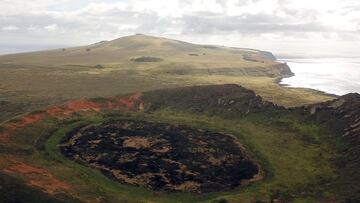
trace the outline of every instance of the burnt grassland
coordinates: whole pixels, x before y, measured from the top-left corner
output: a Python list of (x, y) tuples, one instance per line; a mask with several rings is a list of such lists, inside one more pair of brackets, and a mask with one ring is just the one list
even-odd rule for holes
[[(42, 139), (38, 143), (42, 142), (45, 147), (37, 149), (32, 147), (34, 153), (17, 156), (27, 162), (45, 168), (72, 186), (72, 190), (64, 193), (82, 200), (97, 200), (103, 202), (119, 202), (123, 201), (134, 202), (152, 201), (157, 202), (210, 202), (216, 200), (225, 199), (230, 202), (252, 202), (259, 201), (268, 202), (275, 200), (289, 202), (297, 200), (308, 201), (328, 201), (345, 198), (337, 193), (331, 192), (333, 188), (330, 183), (335, 183), (338, 177), (332, 161), (337, 152), (335, 148), (326, 141), (327, 130), (312, 123), (304, 121), (296, 115), (284, 115), (280, 113), (256, 113), (243, 118), (231, 119), (221, 116), (208, 116), (204, 113), (200, 114), (191, 112), (175, 111), (167, 108), (154, 111), (150, 114), (134, 113), (124, 113), (109, 112), (100, 114), (80, 115), (62, 123), (47, 121), (46, 125), (32, 126), (36, 129), (58, 128), (54, 134), (48, 139)], [(63, 156), (60, 151), (59, 144), (67, 133), (88, 125), (98, 126), (105, 122), (120, 119), (129, 119), (150, 122), (180, 123), (196, 128), (208, 129), (215, 132), (222, 132), (232, 134), (237, 137), (251, 156), (255, 158), (264, 170), (266, 179), (242, 188), (237, 188), (231, 191), (197, 195), (180, 192), (154, 192), (148, 189), (119, 183), (110, 179), (99, 171), (82, 165)], [(31, 136), (35, 138), (40, 135), (39, 131), (31, 131), (24, 129), (26, 136)], [(20, 146), (31, 148), (31, 144), (27, 146)]]
[[(60, 201), (73, 202), (79, 201), (104, 202), (243, 202), (331, 202), (358, 201), (358, 187), (356, 165), (350, 164), (345, 169), (339, 165), (347, 156), (343, 149), (354, 149), (350, 142), (345, 141), (323, 121), (335, 114), (331, 109), (335, 108), (335, 113), (348, 118), (355, 118), (355, 122), (348, 125), (357, 125), (358, 113), (351, 108), (356, 106), (345, 98), (317, 106), (321, 109), (319, 116), (307, 113), (307, 108), (286, 109), (263, 100), (253, 92), (236, 85), (222, 85), (182, 88), (144, 93), (130, 104), (142, 106), (143, 112), (136, 108), (126, 110), (104, 109), (100, 111), (79, 111), (61, 119), (42, 117), (36, 115), (42, 111), (35, 112), (26, 117), (28, 122), (37, 118), (44, 118), (40, 121), (21, 127), (21, 118), (11, 120), (20, 128), (14, 131), (7, 144), (0, 152), (0, 169), (2, 174), (9, 175), (25, 185), (35, 188)], [(226, 135), (233, 135), (252, 159), (261, 167), (263, 179), (245, 186), (236, 187), (222, 192), (199, 193), (165, 190), (157, 190), (150, 185), (142, 184), (138, 186), (118, 182), (94, 167), (89, 167), (84, 162), (80, 163), (63, 155), (60, 150), (64, 148), (62, 140), (68, 140), (65, 135), (72, 135), (88, 125), (100, 131), (105, 130), (100, 127), (120, 120), (126, 120), (138, 123), (153, 123), (172, 126), (184, 125), (191, 129), (202, 129), (206, 132), (216, 132)], [(94, 109), (115, 99), (96, 98), (87, 103), (83, 100), (79, 104), (92, 106)], [(124, 144), (130, 148), (148, 146), (141, 142), (133, 142), (129, 140)], [(346, 112), (354, 113), (352, 117), (348, 117)], [(335, 119), (330, 121), (330, 124), (337, 123)], [(91, 143), (97, 149), (96, 141)], [(6, 132), (4, 125), (1, 132)], [(345, 122), (340, 125), (346, 127)], [(91, 146), (85, 150), (92, 150)]]
[(100, 170), (106, 175), (122, 183), (140, 185), (155, 190), (177, 191), (203, 193), (224, 191), (247, 185), (252, 180), (261, 181), (261, 173), (258, 165), (252, 161), (238, 141), (233, 136), (190, 127), (182, 125), (172, 125), (164, 123), (157, 123), (132, 120), (116, 120), (96, 126), (87, 126), (75, 131), (70, 131), (61, 142), (61, 152), (66, 156), (78, 162)]

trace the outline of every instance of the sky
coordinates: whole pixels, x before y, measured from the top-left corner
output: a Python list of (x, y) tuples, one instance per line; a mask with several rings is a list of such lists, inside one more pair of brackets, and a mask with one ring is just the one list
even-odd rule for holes
[(120, 0), (58, 0), (54, 1), (44, 0), (0, 0), (0, 54), (83, 45), (89, 44), (104, 40), (109, 40), (137, 33), (172, 38), (200, 44), (212, 44), (236, 47), (252, 48), (270, 51), (280, 56), (345, 56), (358, 57), (360, 52), (360, 0), (354, 0)]

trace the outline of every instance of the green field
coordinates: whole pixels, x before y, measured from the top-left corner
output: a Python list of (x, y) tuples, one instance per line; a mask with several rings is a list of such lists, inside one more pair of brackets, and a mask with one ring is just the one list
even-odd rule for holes
[[(18, 161), (47, 170), (57, 178), (69, 184), (69, 189), (57, 191), (63, 196), (55, 197), (59, 200), (72, 201), (120, 202), (218, 202), (269, 202), (273, 201), (290, 202), (332, 202), (346, 199), (349, 191), (342, 191), (336, 184), (341, 178), (333, 162), (342, 147), (340, 140), (334, 139), (333, 134), (326, 127), (310, 121), (297, 113), (284, 110), (280, 110), (252, 113), (245, 116), (209, 107), (199, 113), (196, 109), (196, 105), (186, 110), (183, 101), (178, 101), (178, 108), (164, 106), (155, 110), (144, 113), (138, 112), (121, 112), (110, 110), (99, 112), (80, 112), (62, 121), (54, 119), (48, 119), (30, 126), (20, 129), (12, 139), (13, 150), (28, 149), (33, 153), (20, 155), (15, 152), (3, 152), (2, 157), (6, 159), (7, 154), (13, 154)], [(204, 194), (158, 191), (154, 192), (148, 189), (119, 183), (108, 178), (99, 171), (82, 165), (66, 158), (60, 153), (58, 144), (67, 132), (77, 127), (90, 124), (95, 125), (114, 119), (131, 118), (136, 120), (183, 124), (196, 128), (208, 129), (215, 132), (223, 132), (235, 135), (262, 167), (265, 173), (264, 179), (249, 186), (226, 192)], [(21, 180), (26, 182), (29, 177), (16, 175)], [(2, 167), (6, 168), (12, 161), (4, 161)], [(156, 92), (149, 96), (157, 99)]]

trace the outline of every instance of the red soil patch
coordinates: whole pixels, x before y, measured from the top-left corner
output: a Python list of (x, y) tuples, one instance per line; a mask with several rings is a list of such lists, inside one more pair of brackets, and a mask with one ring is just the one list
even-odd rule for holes
[(94, 102), (89, 101), (85, 99), (80, 99), (82, 100), (77, 100), (71, 101), (62, 106), (56, 106), (46, 109), (46, 111), (49, 115), (53, 117), (58, 118), (70, 115), (70, 114), (81, 111), (89, 111), (87, 110), (100, 111), (101, 109), (101, 105)]
[(54, 194), (60, 191), (70, 190), (70, 186), (66, 183), (62, 181), (61, 181), (52, 175), (48, 170), (32, 166), (24, 163), (18, 162), (16, 162), (16, 163), (9, 167), (3, 170), (5, 172), (14, 174), (20, 174), (24, 176), (25, 178), (26, 183), (31, 186), (35, 186), (50, 194)]
[(80, 111), (92, 110), (96, 111), (100, 111), (101, 108), (100, 105), (94, 102), (89, 101), (84, 99), (85, 100), (79, 100), (71, 101), (67, 103), (67, 107), (66, 107), (69, 112), (70, 110), (70, 113)]
[(104, 103), (99, 103), (84, 99), (70, 101), (60, 106), (54, 106), (46, 109), (44, 113), (40, 113), (23, 116), (20, 121), (14, 122), (10, 122), (5, 125), (6, 129), (2, 132), (0, 132), (0, 142), (8, 142), (11, 135), (15, 130), (37, 122), (43, 120), (47, 116), (55, 118), (63, 118), (72, 114), (73, 113), (83, 111), (88, 111), (90, 110), (98, 112), (104, 109), (120, 109), (124, 110), (137, 108), (135, 105), (139, 104), (138, 109), (135, 109), (141, 111), (144, 109), (144, 105), (139, 98), (143, 95), (139, 92), (137, 93), (123, 97), (114, 97), (110, 98)]
[(7, 142), (9, 141), (9, 137), (16, 129), (25, 127), (25, 126), (36, 123), (43, 120), (45, 118), (45, 114), (43, 113), (37, 113), (35, 114), (27, 115), (22, 117), (21, 120), (17, 121), (13, 121), (6, 124), (5, 126), (6, 128), (5, 132), (1, 133), (0, 134), (0, 141), (3, 142)]
[(120, 98), (120, 102), (125, 105), (129, 108), (134, 108), (134, 106), (136, 103), (136, 102), (140, 101), (140, 97), (142, 96), (142, 93), (138, 92), (139, 93), (136, 93), (127, 97)]
[(59, 117), (64, 115), (64, 109), (58, 106), (53, 106), (55, 107), (51, 107), (47, 109), (46, 108), (46, 112), (52, 117)]
[(7, 124), (7, 129), (13, 130), (38, 122), (44, 119), (45, 115), (42, 113), (36, 113), (38, 114), (34, 114), (23, 116), (19, 122), (14, 122)]
[(110, 109), (114, 109), (115, 107), (115, 106), (112, 102), (108, 101), (107, 104), (107, 108)]

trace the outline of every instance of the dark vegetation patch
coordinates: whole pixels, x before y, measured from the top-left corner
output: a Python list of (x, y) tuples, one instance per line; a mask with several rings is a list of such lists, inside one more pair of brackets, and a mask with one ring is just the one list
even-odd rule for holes
[(259, 60), (255, 58), (252, 54), (243, 54), (243, 59), (247, 61), (253, 62), (257, 62), (264, 63), (264, 61), (263, 60)]
[(199, 56), (199, 54), (191, 53), (192, 54), (187, 54), (190, 56)]
[(94, 68), (99, 69), (103, 69), (104, 67), (102, 65), (98, 64), (94, 66)]
[(219, 199), (217, 199), (210, 202), (212, 203), (228, 203), (229, 201), (223, 198)]
[(206, 45), (204, 46), (203, 47), (203, 48), (210, 49), (217, 49), (218, 47), (210, 45)]
[(64, 155), (79, 162), (98, 169), (108, 176), (120, 182), (125, 183), (144, 186), (156, 190), (179, 191), (188, 191), (200, 193), (230, 190), (240, 186), (245, 185), (259, 173), (258, 167), (245, 152), (236, 138), (225, 134), (212, 132), (200, 129), (196, 129), (181, 125), (174, 125), (131, 120), (118, 120), (109, 122), (96, 126), (88, 126), (76, 129), (68, 133), (61, 143), (60, 149)]
[(159, 62), (163, 61), (163, 59), (158, 57), (146, 56), (141, 56), (143, 57), (139, 57), (131, 59), (131, 61), (140, 62)]

